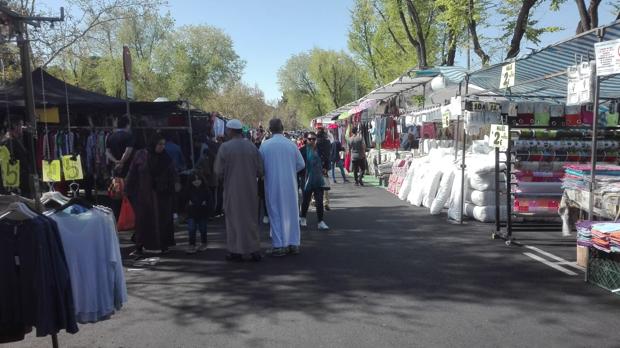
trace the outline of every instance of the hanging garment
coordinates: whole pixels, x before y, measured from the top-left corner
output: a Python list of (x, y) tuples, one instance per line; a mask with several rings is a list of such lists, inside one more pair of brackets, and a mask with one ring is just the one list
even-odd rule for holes
[(127, 301), (127, 295), (119, 244), (113, 216), (101, 210), (94, 208), (84, 211), (75, 211), (70, 207), (64, 210), (56, 212), (49, 217), (57, 223), (65, 254), (66, 261), (69, 267), (76, 319), (80, 323), (92, 323), (107, 319)]
[(70, 333), (76, 333), (78, 329), (76, 322), (70, 278), (56, 222), (44, 216), (39, 216), (22, 221), (6, 219), (0, 220), (0, 273), (2, 277), (0, 284), (0, 342), (5, 341), (9, 338), (21, 340), (31, 327), (36, 327), (36, 335), (41, 337), (57, 333), (63, 329)]

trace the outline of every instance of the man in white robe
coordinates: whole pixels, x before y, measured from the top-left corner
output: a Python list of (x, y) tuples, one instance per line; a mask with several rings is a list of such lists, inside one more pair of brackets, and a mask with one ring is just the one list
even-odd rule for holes
[(294, 143), (283, 136), (283, 126), (280, 119), (272, 119), (268, 124), (273, 136), (262, 144), (259, 151), (262, 157), (264, 164), (266, 203), (271, 226), (271, 234), (273, 250), (272, 256), (283, 256), (289, 253), (299, 255), (300, 241), (299, 208), (298, 201), (297, 172), (301, 171), (305, 166), (302, 156)]

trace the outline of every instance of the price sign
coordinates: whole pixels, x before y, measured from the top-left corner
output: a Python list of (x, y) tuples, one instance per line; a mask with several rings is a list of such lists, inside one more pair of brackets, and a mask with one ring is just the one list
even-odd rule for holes
[(442, 124), (443, 128), (448, 128), (450, 125), (450, 119), (451, 115), (450, 111), (447, 110), (443, 112), (442, 117)]
[(502, 69), (500, 84), (500, 88), (504, 89), (507, 88), (511, 87), (515, 85), (516, 71), (516, 63), (514, 62), (503, 66)]
[(504, 125), (492, 124), (491, 127), (489, 142), (489, 145), (493, 147), (498, 148), (502, 151), (506, 151), (508, 146), (509, 136), (508, 130), (508, 126)]
[(9, 162), (10, 157), (10, 153), (9, 149), (6, 146), (2, 145), (4, 146), (0, 146), (0, 165), (4, 165)]
[(20, 163), (17, 159), (13, 164), (9, 161), (2, 165), (2, 172), (3, 186), (6, 188), (16, 188), (20, 186)]
[(54, 160), (50, 161), (46, 160), (42, 160), (42, 164), (43, 182), (61, 182), (61, 164), (60, 160)]
[(493, 112), (500, 112), (501, 110), (501, 105), (498, 103), (488, 103), (487, 108), (488, 111)]
[(484, 110), (484, 104), (481, 102), (474, 101), (471, 103), (472, 111), (479, 112)]
[(62, 156), (62, 164), (63, 172), (65, 180), (80, 180), (84, 178), (83, 174), (81, 160), (80, 155), (75, 156), (75, 159), (71, 154), (66, 156)]

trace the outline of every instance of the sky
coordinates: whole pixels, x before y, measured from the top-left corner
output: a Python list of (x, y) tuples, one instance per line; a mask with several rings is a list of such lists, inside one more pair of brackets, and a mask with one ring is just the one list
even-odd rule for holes
[[(277, 82), (277, 72), (290, 56), (316, 47), (348, 51), (347, 42), (353, 0), (234, 0), (230, 1), (218, 0), (169, 0), (168, 9), (179, 26), (190, 24), (208, 24), (219, 28), (232, 37), (237, 54), (247, 63), (243, 78), (245, 83), (257, 86), (263, 90), (268, 101), (277, 100), (281, 95)], [(527, 42), (521, 46), (539, 48), (570, 37), (574, 34), (575, 28), (579, 17), (573, 1), (569, 1), (563, 7), (561, 13), (542, 11), (547, 6), (542, 6), (536, 17), (542, 24), (562, 27), (566, 30), (545, 35), (540, 45)], [(600, 24), (610, 23), (614, 18), (611, 13), (610, 6), (606, 4), (600, 8)], [(63, 6), (64, 0), (40, 0), (45, 7)], [(465, 53), (460, 51), (457, 65), (466, 66)], [(521, 52), (528, 51), (524, 47)]]

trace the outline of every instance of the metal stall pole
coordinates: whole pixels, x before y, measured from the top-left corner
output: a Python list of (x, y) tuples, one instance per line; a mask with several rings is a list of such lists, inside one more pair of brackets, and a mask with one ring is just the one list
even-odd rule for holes
[[(595, 173), (597, 158), (597, 146), (598, 124), (599, 108), (600, 86), (600, 79), (597, 73), (595, 76), (595, 82), (593, 112), (592, 138), (591, 143), (591, 173), (589, 187), (589, 201), (588, 212), (590, 221), (594, 219), (593, 209), (594, 207), (594, 201), (595, 179), (596, 175)], [(597, 29), (597, 36), (600, 42), (604, 41), (605, 29)]]
[(501, 222), (500, 201), (500, 151), (497, 146), (495, 149), (495, 207), (495, 224), (496, 226), (495, 233), (492, 238), (495, 239), (495, 236), (500, 233), (501, 227)]
[[(462, 140), (463, 147), (462, 152), (461, 175), (462, 173), (461, 182), (461, 199), (460, 204), (461, 212), (459, 222), (461, 224), (463, 224), (464, 209), (465, 201), (465, 196), (464, 198), (465, 190), (465, 173), (466, 167), (465, 160), (466, 144), (467, 138), (466, 129), (464, 125), (466, 120), (463, 118), (463, 142)], [(465, 94), (468, 95), (469, 76), (466, 76), (465, 81), (466, 84), (465, 89)]]
[(188, 124), (189, 130), (190, 150), (192, 169), (196, 168), (195, 167), (195, 155), (194, 151), (193, 132), (193, 128), (192, 124), (191, 111), (190, 104), (188, 100), (186, 100), (187, 112)]
[(512, 141), (511, 136), (510, 125), (508, 125), (508, 139), (506, 153), (506, 186), (507, 190), (506, 197), (506, 210), (507, 214), (506, 219), (506, 245), (511, 245), (512, 241), (512, 193), (511, 195), (512, 187), (511, 178), (512, 168), (511, 143)]
[[(460, 116), (460, 112), (457, 116), (457, 121), (455, 125), (454, 131), (455, 141), (455, 146), (454, 162), (456, 162), (458, 158), (458, 154), (459, 134), (459, 127), (461, 115)], [(462, 82), (460, 82), (459, 84), (458, 95), (456, 96), (461, 96)]]
[[(594, 197), (596, 173), (595, 174), (597, 158), (597, 141), (599, 108), (600, 86), (600, 79), (597, 73), (595, 76), (595, 83), (594, 94), (592, 135), (591, 148), (591, 170), (589, 188), (589, 194), (588, 213), (590, 221), (594, 219)], [(606, 29), (602, 28), (596, 31), (599, 43), (603, 41)], [(584, 280), (587, 282), (589, 278), (589, 259), (584, 276)]]

